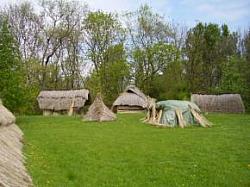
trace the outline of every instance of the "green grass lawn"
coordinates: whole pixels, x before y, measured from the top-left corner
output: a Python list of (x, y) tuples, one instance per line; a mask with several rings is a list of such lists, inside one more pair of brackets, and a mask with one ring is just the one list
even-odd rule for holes
[(115, 122), (98, 123), (94, 122), (84, 122), (79, 118), (62, 116), (58, 117), (24, 116), (18, 118), (18, 123), (24, 133), (24, 151), (27, 157), (27, 166), (29, 171), (32, 176), (35, 186), (53, 186), (57, 187), (70, 186), (74, 187), (81, 186), (105, 186), (109, 187), (114, 186), (122, 186), (126, 187), (137, 186), (147, 187), (160, 186), (250, 186), (250, 115), (239, 115), (211, 114), (207, 117), (216, 125), (211, 128), (192, 127), (183, 129), (177, 128), (158, 128), (141, 123), (139, 119), (143, 117), (142, 114), (121, 114)]

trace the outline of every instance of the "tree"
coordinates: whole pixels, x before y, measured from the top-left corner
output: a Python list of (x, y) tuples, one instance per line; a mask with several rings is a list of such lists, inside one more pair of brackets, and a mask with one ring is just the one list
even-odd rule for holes
[(245, 59), (243, 67), (241, 70), (242, 73), (244, 77), (245, 83), (245, 88), (243, 94), (242, 92), (244, 103), (245, 101), (245, 105), (248, 111), (250, 111), (250, 27), (248, 31), (245, 35), (243, 39), (243, 49), (244, 47), (243, 54), (243, 58)]
[(156, 97), (154, 90), (155, 84), (155, 79), (158, 75), (163, 73), (167, 67), (169, 63), (170, 63), (176, 60), (176, 50), (173, 45), (161, 43), (156, 43), (151, 46), (152, 47), (148, 47), (145, 49), (140, 49), (134, 50), (133, 57), (134, 62), (132, 64), (134, 72), (135, 84), (140, 88), (146, 93), (154, 97)]
[(129, 38), (128, 41), (128, 46), (130, 46), (130, 54), (132, 70), (134, 74), (135, 84), (147, 94), (154, 94), (150, 91), (154, 86), (153, 82), (155, 78), (166, 68), (167, 64), (177, 57), (175, 47), (173, 30), (170, 28), (169, 24), (165, 22), (163, 17), (153, 12), (149, 6), (145, 5), (139, 8), (136, 12), (132, 12), (127, 14), (127, 21), (126, 21)]
[[(30, 2), (21, 3), (20, 5), (10, 5), (8, 9), (5, 10), (4, 14), (6, 15), (11, 26), (11, 31), (14, 35), (19, 45), (19, 47), (26, 74), (26, 84), (33, 84), (35, 81), (41, 89), (58, 89), (59, 86), (67, 89), (78, 88), (82, 85), (82, 79), (80, 71), (82, 63), (82, 58), (80, 58), (81, 48), (83, 39), (81, 32), (81, 19), (85, 16), (86, 6), (76, 1), (72, 1), (68, 2), (59, 0), (52, 1), (44, 0), (40, 2), (40, 12), (35, 11)], [(38, 76), (31, 76), (36, 69)], [(34, 66), (34, 62), (36, 62), (36, 68), (32, 69)]]
[(220, 83), (222, 76), (222, 70), (224, 66), (228, 61), (229, 57), (236, 54), (237, 37), (234, 33), (232, 34), (230, 33), (228, 28), (225, 24), (220, 27), (216, 24), (208, 24), (198, 23), (196, 26), (188, 31), (186, 42), (185, 53), (187, 58), (186, 65), (186, 75), (188, 82), (189, 92), (209, 92), (220, 85)]
[(156, 86), (153, 91), (155, 92), (156, 96), (159, 100), (173, 99), (177, 99), (184, 100), (182, 99), (188, 100), (190, 95), (189, 94), (187, 88), (187, 84), (185, 78), (185, 74), (183, 74), (184, 66), (183, 68), (184, 64), (182, 61), (175, 61), (170, 63), (164, 71), (162, 75), (160, 75), (155, 79), (154, 83)]
[(120, 44), (118, 45), (110, 46), (104, 55), (104, 61), (99, 68), (99, 71), (94, 70), (94, 71), (91, 75), (86, 82), (86, 85), (88, 89), (90, 89), (91, 93), (94, 95), (101, 91), (104, 98), (105, 103), (111, 106), (113, 102), (124, 89), (127, 85), (129, 81), (129, 67), (127, 62), (126, 61), (125, 51), (123, 46), (124, 45)]
[(96, 11), (98, 12), (89, 12), (86, 17), (83, 21), (84, 35), (86, 42), (87, 53), (88, 57), (91, 61), (92, 62), (97, 73), (98, 73), (100, 67), (104, 62), (105, 55), (104, 55), (106, 50), (107, 51), (110, 46), (119, 44), (123, 43), (124, 39), (124, 31), (121, 25), (117, 19), (116, 15), (115, 15), (111, 13), (107, 13), (100, 11)]
[(25, 101), (23, 100), (24, 98), (23, 87), (23, 79), (21, 65), (20, 54), (18, 49), (17, 42), (15, 41), (13, 36), (9, 30), (9, 26), (7, 21), (6, 18), (2, 17), (0, 19), (0, 78), (1, 76), (0, 83), (0, 97), (3, 101), (3, 102), (11, 111), (16, 112), (20, 112), (23, 105)]
[(244, 74), (242, 74), (242, 70), (244, 66), (244, 59), (239, 56), (232, 56), (234, 57), (230, 57), (229, 62), (224, 65), (223, 70), (223, 74), (220, 85), (219, 90), (219, 92), (226, 93), (244, 93), (245, 87), (245, 83)]
[(94, 94), (101, 91), (105, 101), (110, 105), (118, 95), (124, 88), (124, 81), (126, 81), (129, 73), (128, 71), (128, 67), (126, 63), (126, 57), (123, 43), (125, 38), (124, 37), (124, 30), (121, 25), (116, 16), (110, 13), (106, 13), (101, 11), (95, 12), (89, 12), (83, 22), (84, 33), (86, 44), (86, 51), (88, 59), (93, 63), (94, 67), (93, 72), (88, 79), (86, 84)]

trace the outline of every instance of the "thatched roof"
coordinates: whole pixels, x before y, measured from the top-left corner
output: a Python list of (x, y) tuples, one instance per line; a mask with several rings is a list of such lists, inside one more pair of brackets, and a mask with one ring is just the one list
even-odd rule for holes
[(113, 106), (139, 106), (143, 108), (146, 108), (148, 104), (147, 101), (147, 97), (136, 87), (132, 85), (130, 87), (129, 85), (121, 95), (117, 98), (113, 104)]
[(15, 116), (6, 108), (2, 105), (1, 100), (0, 101), (0, 126), (5, 126), (15, 123)]
[(40, 109), (45, 110), (53, 110), (57, 111), (64, 110), (69, 110), (72, 104), (72, 102), (74, 102), (74, 106), (75, 108), (79, 108), (83, 107), (86, 101), (87, 100), (88, 100), (89, 91), (85, 89), (81, 89), (83, 90), (78, 90), (58, 91), (41, 91), (37, 98), (39, 105)]
[(84, 118), (89, 121), (111, 121), (116, 119), (116, 115), (105, 105), (100, 94), (98, 94), (95, 99), (94, 101), (89, 108), (88, 112), (87, 113)]
[(200, 107), (201, 111), (206, 112), (214, 112), (233, 113), (243, 113), (245, 112), (245, 108), (241, 97), (239, 94), (232, 94), (212, 95), (206, 95), (196, 94), (192, 94), (191, 99), (191, 101), (195, 103)]
[(145, 100), (147, 100), (147, 98), (144, 93), (135, 86), (134, 85), (130, 85), (128, 86), (127, 86), (124, 92), (128, 93), (132, 93), (137, 95), (144, 99)]
[(22, 152), (22, 132), (16, 124), (14, 124), (15, 118), (11, 112), (9, 112), (0, 102), (0, 186), (8, 187), (11, 186), (21, 186), (25, 187), (32, 186), (32, 182), (31, 178), (27, 173), (24, 164), (24, 158)]

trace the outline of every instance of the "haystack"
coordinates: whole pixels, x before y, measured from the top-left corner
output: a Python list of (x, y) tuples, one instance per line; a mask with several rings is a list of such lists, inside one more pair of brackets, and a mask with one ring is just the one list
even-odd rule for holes
[(100, 121), (98, 122), (105, 121), (111, 121), (116, 119), (116, 115), (105, 105), (102, 99), (101, 94), (97, 94), (97, 95), (94, 101), (89, 108), (87, 113), (84, 118), (89, 121)]
[(191, 99), (191, 101), (197, 104), (200, 108), (202, 112), (213, 112), (232, 113), (243, 113), (245, 112), (245, 108), (241, 97), (240, 94), (232, 94), (212, 95), (206, 95), (196, 94), (192, 94)]
[(165, 101), (161, 101), (156, 103), (155, 105), (151, 103), (149, 110), (148, 108), (148, 113), (147, 117), (145, 121), (154, 125), (165, 127), (176, 127), (178, 126), (182, 128), (192, 125), (199, 125), (203, 127), (210, 127), (211, 123), (202, 115), (200, 110), (198, 106), (191, 102), (187, 101), (172, 100), (169, 100)]
[(129, 85), (124, 91), (115, 101), (113, 104), (112, 109), (115, 112), (133, 112), (144, 111), (147, 107), (148, 103), (147, 102), (147, 98), (144, 94), (144, 93), (139, 90), (136, 86), (132, 85)]
[(39, 104), (39, 108), (42, 110), (44, 115), (57, 114), (63, 114), (68, 112), (72, 112), (69, 110), (73, 110), (75, 112), (79, 111), (85, 104), (85, 103), (88, 99), (89, 95), (89, 91), (85, 89), (81, 89), (83, 90), (77, 90), (57, 91), (41, 91), (37, 98)]
[(22, 153), (22, 142), (21, 142), (23, 134), (19, 127), (15, 123), (15, 119), (14, 115), (3, 106), (0, 100), (0, 186), (7, 187), (16, 187), (20, 186), (25, 187), (32, 186), (32, 181), (30, 176), (28, 175), (24, 165), (24, 157)]

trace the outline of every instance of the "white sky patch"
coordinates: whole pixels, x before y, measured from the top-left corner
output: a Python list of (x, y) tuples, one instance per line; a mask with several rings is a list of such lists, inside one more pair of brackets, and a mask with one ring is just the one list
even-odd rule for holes
[(181, 4), (182, 3), (184, 6), (188, 6), (198, 11), (204, 15), (204, 17), (208, 17), (214, 20), (222, 20), (234, 22), (244, 18), (245, 16), (249, 16), (250, 2), (249, 0), (236, 0), (232, 1), (228, 0), (182, 0)]
[(171, 10), (170, 6), (168, 6), (169, 1), (167, 0), (104, 0), (87, 0), (84, 2), (87, 2), (90, 8), (94, 10), (103, 10), (113, 12), (119, 12), (134, 11), (140, 7), (142, 5), (147, 4), (151, 7), (156, 11), (162, 13), (169, 13)]
[(222, 19), (228, 21), (236, 21), (242, 18), (248, 14), (249, 12), (249, 10), (244, 8), (244, 7), (239, 8), (237, 7), (232, 7), (232, 4), (227, 6), (219, 6), (213, 5), (206, 3), (205, 3), (197, 6), (197, 10), (204, 13), (205, 14), (209, 15), (214, 17), (214, 16), (218, 19)]
[[(191, 27), (195, 25), (197, 21), (214, 23), (221, 24), (228, 24), (231, 29), (235, 30), (238, 28), (245, 29), (249, 28), (250, 24), (250, 0), (178, 0), (114, 0), (77, 0), (81, 3), (86, 2), (89, 6), (91, 10), (103, 10), (107, 12), (114, 12), (118, 13), (122, 15), (126, 12), (136, 11), (141, 5), (147, 4), (156, 12), (163, 16), (169, 20), (175, 20), (179, 23), (183, 23)], [(5, 6), (9, 4), (24, 2), (25, 0), (0, 0), (0, 8)], [(31, 2), (33, 5), (38, 6), (40, 0), (26, 0)], [(72, 1), (70, 0), (64, 0), (67, 1)]]

